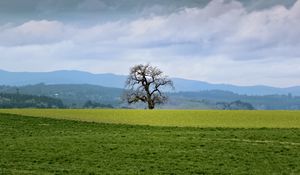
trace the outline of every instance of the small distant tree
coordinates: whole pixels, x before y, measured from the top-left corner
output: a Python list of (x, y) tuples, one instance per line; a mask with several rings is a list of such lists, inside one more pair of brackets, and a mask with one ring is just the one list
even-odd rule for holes
[(162, 92), (162, 88), (168, 86), (172, 88), (174, 88), (172, 80), (171, 80), (166, 76), (165, 76), (161, 70), (148, 64), (144, 65), (142, 64), (141, 64), (133, 66), (130, 70), (129, 75), (126, 81), (125, 86), (126, 90), (125, 95), (125, 100), (130, 104), (140, 102), (147, 103), (148, 107), (148, 109), (154, 109), (157, 104), (162, 104), (166, 102), (167, 100), (167, 96)]

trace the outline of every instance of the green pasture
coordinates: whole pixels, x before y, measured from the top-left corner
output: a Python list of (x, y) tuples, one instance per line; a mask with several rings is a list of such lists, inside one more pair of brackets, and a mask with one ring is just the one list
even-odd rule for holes
[[(291, 174), (300, 174), (300, 128), (209, 128), (187, 127), (170, 127), (112, 124), (66, 120), (5, 114), (0, 114), (0, 174), (7, 175), (61, 175), (68, 174), (73, 175), (118, 174), (122, 175), (149, 174), (176, 174), (180, 175), (197, 174)], [(205, 121), (215, 113), (211, 111), (186, 111), (186, 116), (193, 114), (186, 123), (180, 116), (185, 111), (138, 111), (134, 111), (82, 110), (12, 110), (9, 112), (24, 112), (24, 114), (34, 113), (38, 115), (56, 117), (90, 120), (109, 122), (116, 122), (146, 124), (159, 124), (157, 113), (161, 117), (165, 116), (172, 121), (162, 120), (164, 125), (183, 125), (201, 126), (200, 121)], [(250, 112), (230, 112), (220, 111), (219, 115), (213, 119), (220, 117), (227, 126), (235, 126), (228, 123), (227, 118), (231, 120), (237, 118), (232, 114), (248, 114), (247, 116), (255, 116)], [(245, 120), (244, 125), (234, 123), (239, 126), (254, 126), (253, 119)], [(205, 126), (213, 125), (212, 121), (209, 119)], [(270, 113), (264, 113), (268, 117), (273, 117)], [(296, 114), (288, 112), (290, 118)], [(287, 125), (276, 124), (276, 126), (287, 127)], [(283, 112), (278, 112), (283, 115), (273, 115), (285, 117)], [(190, 122), (194, 117), (196, 124)], [(115, 114), (117, 119), (112, 121)], [(265, 123), (270, 120), (261, 120)], [(74, 116), (67, 117), (70, 113)], [(225, 117), (220, 116), (224, 112)], [(152, 116), (154, 120), (148, 119)], [(263, 126), (261, 122), (259, 126)]]
[(105, 123), (139, 125), (162, 126), (196, 127), (214, 127), (237, 128), (300, 128), (300, 111), (261, 111), (257, 110), (251, 111), (241, 111), (201, 110), (133, 110), (111, 109), (70, 109), (1, 109), (0, 113), (18, 114), (27, 116), (44, 117), (60, 119), (76, 120), (83, 121)]

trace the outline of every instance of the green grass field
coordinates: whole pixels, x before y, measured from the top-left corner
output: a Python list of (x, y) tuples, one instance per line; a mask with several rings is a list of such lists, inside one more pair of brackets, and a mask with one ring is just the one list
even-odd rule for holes
[(155, 110), (151, 111), (147, 110), (119, 110), (115, 109), (109, 110), (98, 110), (76, 109), (71, 109), (69, 110), (63, 109), (1, 109), (0, 113), (4, 113), (17, 114), (29, 116), (44, 117), (84, 121), (106, 123), (140, 125), (161, 126), (199, 127), (214, 127), (247, 128), (260, 128), (264, 127), (269, 128), (300, 128), (300, 111), (238, 111), (204, 110)]
[[(0, 110), (0, 113), (12, 113), (10, 114), (0, 114), (0, 174), (131, 174), (275, 174), (300, 174), (300, 113), (296, 111), (179, 111), (114, 110), (49, 110), (27, 109), (25, 110)], [(27, 116), (13, 115), (13, 114), (22, 114)], [(157, 126), (144, 126), (146, 125), (159, 125)]]

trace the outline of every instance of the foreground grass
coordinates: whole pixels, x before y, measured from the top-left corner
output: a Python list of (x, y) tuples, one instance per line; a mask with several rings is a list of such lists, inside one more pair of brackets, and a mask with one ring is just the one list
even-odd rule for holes
[(264, 127), (271, 128), (300, 128), (300, 111), (228, 111), (206, 110), (155, 110), (151, 111), (147, 110), (120, 110), (116, 109), (110, 110), (99, 110), (91, 109), (93, 110), (81, 109), (5, 109), (0, 109), (0, 113), (4, 113), (17, 114), (29, 116), (45, 117), (61, 119), (67, 119), (83, 121), (106, 123), (141, 125), (162, 126), (200, 127), (220, 127), (243, 128), (260, 128)]
[(273, 129), (267, 128), (255, 129), (213, 128), (157, 127), (108, 124), (62, 120), (34, 117), (0, 114), (0, 174), (119, 174), (300, 174), (300, 129)]

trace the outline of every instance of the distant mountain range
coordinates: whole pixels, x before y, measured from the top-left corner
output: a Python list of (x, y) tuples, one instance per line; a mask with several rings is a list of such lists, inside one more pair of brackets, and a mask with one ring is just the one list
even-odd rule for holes
[[(0, 85), (20, 86), (25, 85), (31, 85), (40, 83), (51, 84), (85, 84), (98, 85), (108, 87), (123, 88), (126, 77), (125, 75), (105, 74), (93, 74), (88, 72), (78, 71), (68, 71), (66, 70), (50, 72), (11, 72), (0, 70)], [(181, 78), (172, 78), (175, 87), (175, 91), (180, 92), (180, 91), (184, 92), (189, 91), (195, 92), (207, 90), (215, 90), (230, 91), (238, 94), (253, 95), (264, 95), (279, 94), (286, 95), (290, 93), (295, 96), (300, 96), (300, 86), (296, 86), (287, 88), (279, 88), (267, 86), (239, 86), (227, 84), (214, 84), (201, 81), (183, 79)]]

